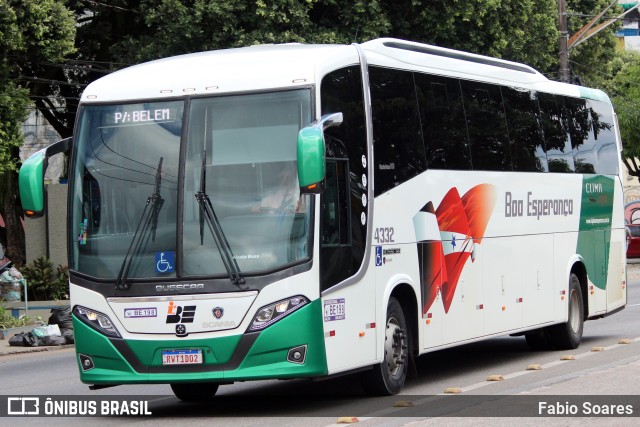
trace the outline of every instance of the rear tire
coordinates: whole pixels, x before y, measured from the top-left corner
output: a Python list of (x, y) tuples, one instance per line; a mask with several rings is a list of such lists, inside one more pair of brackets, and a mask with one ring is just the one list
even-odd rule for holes
[(172, 391), (179, 400), (187, 402), (204, 402), (208, 401), (215, 396), (216, 393), (219, 386), (217, 383), (177, 383), (175, 384), (170, 384)]
[(400, 304), (396, 298), (391, 297), (388, 304), (387, 310), (385, 334), (384, 356), (381, 363), (374, 366), (372, 370), (363, 372), (361, 377), (363, 387), (368, 394), (373, 395), (393, 395), (399, 393), (404, 386), (406, 379), (408, 369), (409, 345), (409, 341), (406, 321)]
[(549, 327), (549, 335), (552, 343), (556, 349), (561, 350), (576, 349), (579, 345), (583, 334), (584, 318), (584, 308), (583, 295), (581, 290), (580, 281), (576, 274), (571, 273), (569, 281), (568, 304), (568, 318), (567, 322)]

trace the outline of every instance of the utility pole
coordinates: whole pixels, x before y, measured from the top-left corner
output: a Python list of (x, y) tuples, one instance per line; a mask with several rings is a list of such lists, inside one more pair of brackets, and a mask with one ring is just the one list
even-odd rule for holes
[(560, 34), (560, 50), (559, 54), (560, 70), (560, 78), (562, 82), (570, 83), (570, 75), (568, 53), (568, 41), (569, 37), (568, 30), (566, 8), (566, 0), (558, 0), (558, 26)]
[(595, 26), (596, 22), (603, 18), (606, 12), (619, 2), (614, 0), (603, 10), (598, 14), (593, 17), (594, 18), (573, 35), (569, 38), (566, 7), (566, 0), (558, 0), (558, 27), (560, 34), (560, 50), (559, 54), (560, 74), (560, 78), (562, 82), (570, 83), (569, 55), (570, 50), (588, 39), (634, 10), (640, 7), (640, 3), (614, 18), (610, 19), (603, 23)]

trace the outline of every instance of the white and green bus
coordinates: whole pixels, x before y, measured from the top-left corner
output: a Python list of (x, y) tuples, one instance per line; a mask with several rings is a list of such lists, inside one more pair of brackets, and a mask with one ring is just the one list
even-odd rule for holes
[(68, 251), (76, 349), (81, 381), (94, 387), (166, 382), (183, 401), (212, 397), (220, 385), (249, 380), (327, 377), (352, 373), (361, 377), (365, 391), (377, 394), (399, 393), (413, 360), (423, 353), (503, 335), (524, 336), (534, 349), (576, 348), (581, 340), (584, 322), (623, 310), (626, 303), (626, 263), (619, 131), (610, 101), (602, 91), (550, 81), (527, 65), (395, 39), (380, 39), (353, 45), (266, 45), (177, 56), (130, 67), (97, 80), (84, 90), (72, 140), (31, 156), (19, 171), (23, 207), (36, 216), (44, 211), (43, 171), (50, 153), (69, 150)]

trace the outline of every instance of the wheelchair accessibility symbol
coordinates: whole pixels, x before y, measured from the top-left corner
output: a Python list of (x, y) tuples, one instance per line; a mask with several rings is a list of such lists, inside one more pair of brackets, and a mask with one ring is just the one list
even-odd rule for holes
[(175, 261), (175, 252), (171, 251), (164, 252), (156, 252), (155, 256), (156, 270), (159, 273), (169, 273), (174, 272)]

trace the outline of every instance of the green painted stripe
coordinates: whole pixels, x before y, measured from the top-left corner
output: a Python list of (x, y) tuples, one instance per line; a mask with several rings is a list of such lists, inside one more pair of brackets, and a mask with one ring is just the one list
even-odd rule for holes
[(614, 191), (614, 178), (598, 175), (592, 176), (584, 175), (582, 185), (582, 196), (580, 216), (579, 233), (576, 252), (583, 258), (589, 278), (599, 289), (606, 289), (606, 282), (611, 233)]

